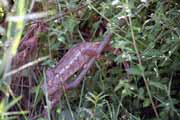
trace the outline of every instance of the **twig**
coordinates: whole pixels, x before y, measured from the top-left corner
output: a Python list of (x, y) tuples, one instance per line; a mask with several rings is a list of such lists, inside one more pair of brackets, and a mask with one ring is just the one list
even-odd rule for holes
[[(144, 73), (143, 71), (142, 75), (145, 85), (148, 95), (152, 105), (153, 110), (157, 118), (159, 119), (159, 116), (155, 106), (155, 104), (152, 98), (152, 96), (150, 90), (148, 81), (147, 81)], [(131, 17), (129, 17), (129, 20), (131, 32), (132, 36), (133, 44), (135, 51), (137, 55), (138, 61), (141, 66), (143, 66), (142, 63), (142, 61), (137, 47), (135, 38), (133, 30), (132, 25)]]
[(7, 77), (17, 73), (18, 72), (19, 72), (27, 68), (36, 64), (49, 58), (49, 56), (45, 56), (45, 57), (38, 58), (37, 60), (30, 62), (22, 66), (17, 69), (16, 69), (4, 74), (3, 78), (7, 78)]
[[(81, 10), (82, 9), (86, 8), (89, 4), (84, 4), (86, 5), (82, 5), (76, 9), (71, 11), (68, 11), (62, 14), (63, 13), (60, 13), (53, 17), (45, 21), (48, 22), (49, 22), (53, 20), (58, 19), (64, 16), (72, 13), (73, 12), (77, 12)], [(93, 3), (97, 1), (95, 0), (90, 1)]]
[[(70, 89), (76, 88), (80, 83), (83, 79), (86, 74), (93, 64), (95, 62), (96, 58), (94, 57), (89, 60), (91, 61), (89, 61), (84, 69), (79, 75), (76, 79), (76, 80), (68, 84), (66, 87), (67, 90)], [(101, 43), (97, 51), (97, 54), (100, 55), (103, 50), (108, 43), (110, 42), (112, 35), (113, 34), (109, 34), (105, 36), (103, 41)]]

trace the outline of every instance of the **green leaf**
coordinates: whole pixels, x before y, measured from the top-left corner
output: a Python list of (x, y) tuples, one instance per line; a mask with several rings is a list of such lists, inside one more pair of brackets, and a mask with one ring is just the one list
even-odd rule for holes
[[(164, 90), (165, 90), (166, 87), (164, 87), (166, 86), (161, 83), (157, 81), (149, 81), (149, 84), (154, 87)], [(159, 81), (160, 81), (160, 80), (159, 79)]]
[(64, 22), (64, 29), (65, 27), (67, 31), (72, 32), (73, 32), (75, 27), (78, 23), (76, 19), (73, 17), (70, 18), (66, 20), (68, 21)]
[(54, 43), (51, 47), (50, 45), (50, 50), (58, 50), (60, 45), (60, 42), (59, 42), (55, 44)]
[(159, 50), (153, 49), (151, 50), (150, 50), (144, 53), (143, 55), (147, 57), (157, 57), (162, 55), (162, 52)]
[(149, 99), (145, 99), (143, 103), (143, 107), (148, 107), (151, 103)]
[(131, 43), (129, 41), (121, 40), (117, 39), (119, 40), (112, 41), (114, 42), (112, 44), (114, 48), (119, 48), (123, 49), (124, 48)]
[(65, 38), (62, 36), (58, 36), (58, 41), (61, 43), (65, 44)]
[(138, 64), (139, 65), (133, 66), (135, 67), (130, 68), (127, 70), (129, 74), (138, 75), (142, 75), (144, 72), (144, 67)]
[(128, 80), (119, 80), (119, 82), (117, 86), (116, 86), (114, 90), (115, 92), (122, 88), (126, 87), (128, 84)]

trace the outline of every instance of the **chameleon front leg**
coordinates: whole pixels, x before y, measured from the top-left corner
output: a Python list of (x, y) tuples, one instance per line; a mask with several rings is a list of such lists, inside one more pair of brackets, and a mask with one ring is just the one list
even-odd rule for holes
[[(87, 63), (84, 64), (82, 70), (82, 71), (78, 77), (73, 81), (70, 83), (65, 83), (64, 86), (65, 90), (68, 90), (76, 88), (80, 83), (82, 79), (80, 79), (81, 74), (85, 74), (84, 69), (85, 71), (87, 64), (88, 66), (89, 61), (88, 59)], [(97, 59), (98, 57), (99, 59), (99, 56), (96, 50), (94, 49), (88, 49), (85, 51), (83, 51), (83, 54), (89, 56), (89, 60), (90, 59), (94, 57)]]
[(77, 88), (77, 87), (81, 82), (83, 79), (83, 78), (86, 74), (90, 67), (91, 67), (92, 63), (95, 59), (91, 58), (93, 59), (88, 60), (90, 61), (85, 65), (85, 68), (84, 66), (81, 72), (75, 80), (70, 83), (67, 84), (67, 83), (64, 85), (66, 89), (66, 90), (70, 90), (76, 88)]

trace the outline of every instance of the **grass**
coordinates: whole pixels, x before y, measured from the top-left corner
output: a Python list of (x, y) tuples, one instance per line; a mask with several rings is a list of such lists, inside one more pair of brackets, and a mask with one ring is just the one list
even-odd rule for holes
[[(26, 16), (26, 11), (34, 13), (49, 13), (48, 17), (41, 15), (36, 17), (42, 19), (48, 23), (48, 34), (40, 34), (38, 42), (38, 54), (34, 60), (12, 71), (11, 70), (11, 62), (13, 57), (18, 51), (18, 46), (22, 37), (28, 30), (29, 21), (25, 21), (21, 19), (15, 22), (8, 21), (8, 27), (1, 27), (8, 32), (1, 35), (0, 53), (2, 57), (0, 59), (0, 73), (1, 77), (0, 86), (1, 93), (0, 112), (0, 116), (2, 120), (14, 119), (18, 116), (23, 119), (35, 118), (41, 120), (49, 119), (56, 120), (70, 120), (74, 119), (81, 120), (117, 120), (121, 119), (138, 120), (145, 119), (150, 120), (165, 119), (173, 119), (175, 120), (180, 118), (179, 103), (179, 84), (179, 65), (180, 57), (179, 53), (180, 27), (180, 4), (177, 0), (167, 1), (152, 0), (150, 1), (128, 1), (130, 0), (98, 1), (92, 2), (89, 0), (75, 1), (69, 0), (61, 1), (59, 0), (47, 2), (43, 1), (38, 2), (36, 9), (33, 9), (33, 3), (22, 4), (23, 0), (16, 0), (16, 12), (5, 11), (11, 17), (22, 16)], [(113, 47), (121, 49), (122, 53), (116, 56), (111, 53), (104, 52), (102, 59), (96, 63), (86, 76), (83, 82), (79, 87), (68, 92), (61, 98), (61, 102), (49, 118), (38, 117), (41, 113), (44, 106), (46, 105), (45, 98), (41, 89), (41, 85), (45, 78), (43, 71), (56, 65), (60, 59), (66, 52), (70, 48), (75, 44), (84, 41), (101, 41), (106, 30), (113, 31), (113, 37), (111, 43)], [(20, 71), (25, 73), (32, 72), (27, 76), (24, 77), (30, 78), (32, 85), (28, 87), (30, 97), (25, 100), (33, 104), (33, 108), (24, 109), (23, 102), (23, 91), (28, 90), (23, 87), (20, 96), (14, 95), (11, 89), (11, 75)], [(123, 27), (118, 27), (121, 25), (119, 18), (127, 16), (127, 20)], [(124, 62), (128, 62), (129, 68), (125, 69), (123, 65)], [(8, 41), (12, 42), (11, 46), (7, 48)], [(38, 71), (33, 71), (35, 66), (38, 66)], [(50, 58), (41, 58), (41, 56), (50, 56)], [(29, 86), (26, 82), (21, 84)], [(44, 60), (39, 63), (40, 59)], [(56, 11), (55, 13), (51, 11)]]

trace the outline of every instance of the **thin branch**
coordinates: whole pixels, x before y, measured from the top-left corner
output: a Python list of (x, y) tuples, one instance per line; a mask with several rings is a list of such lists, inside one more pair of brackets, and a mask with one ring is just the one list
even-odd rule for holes
[[(80, 11), (80, 10), (85, 8), (90, 4), (84, 4), (86, 5), (82, 5), (76, 9), (71, 11), (68, 11), (62, 14), (63, 13), (60, 13), (55, 16), (50, 18), (51, 19), (46, 20), (46, 22), (49, 22), (53, 20), (59, 19), (65, 16), (66, 15), (71, 14), (71, 13)], [(90, 1), (93, 3), (97, 1), (95, 0)]]
[[(145, 85), (148, 95), (152, 105), (152, 107), (157, 118), (159, 119), (159, 116), (155, 106), (155, 104), (152, 98), (152, 96), (150, 90), (148, 81), (147, 81), (144, 73), (143, 71), (142, 75)], [(143, 66), (142, 63), (141, 56), (140, 55), (137, 47), (135, 38), (133, 30), (132, 25), (131, 17), (129, 17), (129, 20), (131, 32), (132, 36), (133, 44), (135, 51), (137, 55), (138, 61), (141, 66)]]
[(17, 69), (16, 69), (4, 74), (3, 78), (7, 78), (9, 76), (16, 74), (16, 73), (21, 71), (27, 68), (36, 64), (49, 58), (49, 56), (45, 56), (45, 57), (38, 58), (37, 60), (30, 62), (22, 66)]

